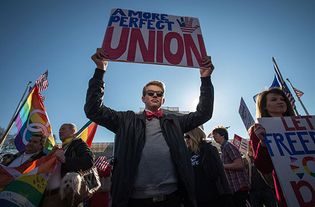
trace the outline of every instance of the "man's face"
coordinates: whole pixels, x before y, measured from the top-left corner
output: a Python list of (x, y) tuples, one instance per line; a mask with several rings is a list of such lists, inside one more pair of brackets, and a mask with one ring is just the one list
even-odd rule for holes
[(150, 85), (146, 87), (146, 91), (145, 95), (142, 98), (143, 103), (145, 104), (145, 108), (151, 111), (155, 111), (159, 109), (164, 102), (165, 101), (164, 96), (162, 89), (158, 86), (154, 85)]
[(67, 125), (65, 124), (61, 126), (59, 130), (59, 136), (61, 141), (62, 141), (67, 138), (73, 137), (75, 132), (74, 128), (70, 125)]
[(223, 143), (225, 139), (223, 135), (222, 137), (219, 133), (213, 133), (212, 135), (214, 139), (217, 143), (222, 144)]
[(36, 153), (42, 151), (43, 147), (41, 140), (41, 137), (39, 137), (33, 136), (28, 143), (25, 148), (25, 153), (27, 154), (31, 154)]

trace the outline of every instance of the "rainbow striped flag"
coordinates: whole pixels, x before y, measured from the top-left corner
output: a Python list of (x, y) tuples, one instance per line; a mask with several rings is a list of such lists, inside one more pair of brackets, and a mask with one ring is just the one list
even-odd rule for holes
[(25, 148), (25, 146), (29, 141), (33, 132), (41, 132), (48, 136), (48, 139), (46, 140), (45, 147), (46, 150), (50, 151), (55, 144), (55, 141), (52, 132), (51, 126), (44, 106), (39, 94), (37, 85), (34, 87), (29, 94), (24, 104), (17, 115), (15, 122), (18, 132), (15, 138), (15, 144), (18, 151), (23, 151)]
[(77, 137), (79, 137), (84, 141), (86, 142), (89, 147), (91, 147), (92, 142), (97, 129), (97, 124), (91, 121), (88, 121), (77, 133)]
[(45, 189), (47, 184), (47, 179), (44, 177), (40, 175), (24, 175), (22, 176), (21, 176), (16, 180), (7, 185), (4, 190), (0, 193), (0, 203), (1, 207), (23, 207), (25, 206), (30, 207), (34, 207), (39, 206), (41, 200)]
[(51, 174), (57, 163), (57, 159), (53, 152), (49, 155), (34, 161), (26, 167), (17, 168), (11, 169), (7, 167), (1, 165), (1, 176), (4, 174), (9, 178), (8, 176), (11, 175), (10, 182), (6, 184), (4, 188), (0, 193), (0, 207), (34, 207), (39, 206), (40, 203), (47, 184), (48, 179)]

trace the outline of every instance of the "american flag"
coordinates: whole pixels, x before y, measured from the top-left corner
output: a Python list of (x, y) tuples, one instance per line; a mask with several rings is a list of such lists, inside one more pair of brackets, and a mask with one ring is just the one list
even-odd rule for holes
[(194, 19), (189, 17), (182, 17), (179, 19), (177, 19), (177, 21), (183, 33), (192, 33), (197, 29), (200, 27), (197, 23), (194, 27), (193, 25)]
[(281, 87), (284, 93), (285, 93), (289, 100), (293, 109), (297, 108), (295, 106), (295, 100), (287, 85), (284, 80), (281, 74), (276, 62), (274, 58), (272, 57), (273, 62), (274, 64), (274, 68), (277, 78), (281, 85)]
[(300, 98), (304, 95), (304, 92), (301, 91), (294, 87), (293, 88), (293, 89), (297, 97)]
[(105, 177), (109, 176), (111, 171), (112, 167), (110, 164), (110, 161), (105, 157), (107, 156), (100, 156), (95, 160), (94, 165), (98, 170), (100, 174), (104, 177)]
[(39, 94), (42, 90), (43, 91), (47, 89), (49, 84), (48, 83), (48, 70), (46, 70), (46, 72), (39, 76), (35, 83), (37, 86), (39, 90)]

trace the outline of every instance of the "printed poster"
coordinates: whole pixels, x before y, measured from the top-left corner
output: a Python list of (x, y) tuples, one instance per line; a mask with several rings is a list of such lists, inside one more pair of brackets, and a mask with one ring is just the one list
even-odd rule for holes
[(207, 55), (198, 18), (180, 16), (176, 16), (160, 13), (155, 13), (116, 8), (111, 10), (111, 14), (106, 31), (102, 47), (109, 56), (109, 60), (116, 61), (154, 64), (200, 68), (202, 58)]
[(287, 117), (261, 118), (257, 121), (266, 129), (265, 142), (267, 147), (280, 182), (286, 200), (289, 207), (308, 207), (315, 206), (315, 128), (315, 116), (297, 116), (293, 117)]

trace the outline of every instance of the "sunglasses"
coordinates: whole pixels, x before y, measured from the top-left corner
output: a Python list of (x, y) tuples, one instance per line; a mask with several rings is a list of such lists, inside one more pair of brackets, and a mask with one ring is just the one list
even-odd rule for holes
[(146, 91), (146, 95), (153, 97), (155, 95), (158, 97), (162, 97), (164, 94), (164, 92), (160, 91), (154, 91), (148, 90), (150, 91)]

